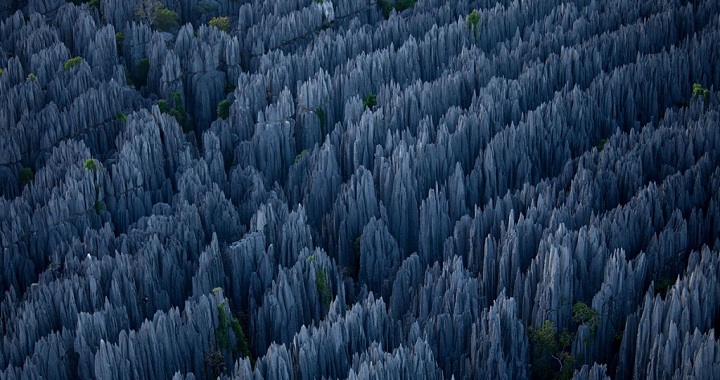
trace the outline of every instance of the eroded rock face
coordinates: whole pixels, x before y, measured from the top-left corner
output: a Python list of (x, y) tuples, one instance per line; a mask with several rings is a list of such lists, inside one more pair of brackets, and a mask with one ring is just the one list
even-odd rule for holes
[[(549, 373), (575, 379), (720, 378), (718, 327), (720, 288), (720, 71), (720, 2), (610, 1), (601, 6), (591, 1), (472, 2), (429, 0), (380, 4), (369, 1), (164, 0), (165, 14), (179, 24), (162, 31), (135, 16), (140, 1), (103, 0), (98, 4), (54, 0), (0, 1), (0, 291), (0, 378), (225, 378), (252, 379), (543, 378)], [(227, 31), (206, 25), (215, 17), (229, 17)], [(578, 315), (578, 302), (598, 315)]]

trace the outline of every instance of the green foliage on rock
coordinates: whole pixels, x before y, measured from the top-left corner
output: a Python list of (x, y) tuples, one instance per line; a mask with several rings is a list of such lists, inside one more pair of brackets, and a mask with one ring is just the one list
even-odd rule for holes
[(574, 339), (574, 335), (566, 330), (559, 334), (557, 333), (557, 329), (552, 321), (546, 320), (540, 328), (535, 329), (531, 326), (528, 330), (530, 340), (533, 350), (532, 352), (533, 356), (531, 369), (533, 378), (542, 379), (559, 379), (561, 380), (570, 379), (575, 369), (575, 359), (570, 352), (570, 347)]
[(592, 334), (595, 334), (600, 321), (598, 312), (584, 303), (582, 302), (577, 302), (573, 307), (573, 319), (576, 323), (581, 324), (586, 324), (590, 330)]
[(377, 99), (375, 94), (368, 94), (363, 100), (363, 104), (364, 108), (368, 108), (372, 109), (377, 103)]
[(125, 36), (124, 32), (118, 32), (115, 34), (116, 46), (118, 54), (118, 55), (122, 56), (123, 54), (123, 47)]
[(228, 332), (227, 327), (228, 322), (227, 317), (225, 310), (225, 303), (221, 303), (217, 305), (218, 313), (218, 319), (219, 321), (218, 326), (215, 330), (215, 336), (217, 345), (220, 350), (229, 348)]
[(182, 94), (178, 91), (172, 93), (172, 98), (173, 106), (168, 113), (175, 118), (185, 133), (192, 131), (194, 127), (191, 120), (189, 115), (185, 111), (182, 100)]
[(694, 83), (692, 89), (693, 96), (697, 97), (701, 97), (707, 100), (710, 94), (710, 91), (706, 88), (705, 88), (700, 84), (698, 83)]
[(143, 58), (138, 62), (133, 71), (132, 76), (132, 80), (137, 90), (146, 85), (147, 81), (147, 76), (149, 72), (150, 67), (150, 63), (148, 58)]
[(220, 101), (217, 107), (216, 112), (217, 110), (217, 115), (219, 118), (226, 119), (229, 115), (230, 101), (227, 99), (222, 99), (224, 100)]
[(236, 338), (237, 344), (237, 350), (242, 357), (250, 357), (251, 355), (250, 351), (249, 351), (247, 339), (245, 335), (241, 325), (238, 319), (234, 318), (231, 323), (231, 328)]
[(395, 1), (387, 0), (379, 0), (377, 4), (380, 7), (384, 17), (387, 19), (394, 8), (398, 13), (399, 13), (414, 6), (417, 0), (393, 0)]
[(89, 170), (93, 172), (94, 174), (97, 170), (97, 164), (96, 160), (92, 158), (89, 158), (85, 160), (83, 167), (87, 170)]
[(160, 31), (166, 32), (170, 31), (179, 27), (178, 17), (177, 13), (171, 10), (163, 8), (164, 9), (159, 10), (157, 17), (153, 25)]
[(168, 111), (167, 101), (163, 99), (159, 99), (157, 104), (159, 109), (161, 113), (167, 113)]
[(606, 139), (601, 139), (597, 147), (598, 148), (598, 152), (601, 152), (603, 150), (606, 143)]
[(137, 20), (144, 22), (163, 32), (167, 32), (179, 27), (178, 14), (171, 10), (166, 8), (164, 4), (158, 0), (143, 0), (135, 9), (134, 13)]
[(74, 67), (78, 65), (82, 61), (82, 57), (75, 57), (67, 60), (64, 65), (64, 69), (67, 71), (71, 70)]
[(207, 24), (218, 29), (226, 32), (230, 30), (230, 25), (231, 25), (229, 17), (224, 16), (226, 17), (216, 17), (212, 19)]
[(328, 285), (327, 278), (326, 274), (322, 268), (318, 268), (316, 274), (316, 286), (318, 295), (321, 302), (323, 306), (327, 308), (330, 304), (331, 300), (331, 293)]
[(663, 277), (663, 278), (658, 279), (654, 284), (655, 293), (661, 295), (662, 298), (665, 298), (667, 292), (675, 283), (676, 282), (672, 279), (667, 277)]
[(307, 151), (306, 149), (303, 149), (300, 153), (296, 155), (294, 162), (294, 163), (296, 166), (302, 157)]
[(322, 136), (324, 137), (326, 129), (326, 125), (327, 121), (326, 114), (323, 108), (322, 107), (318, 107), (314, 111), (320, 122), (321, 132)]
[(20, 170), (19, 175), (19, 182), (21, 187), (26, 185), (30, 183), (34, 178), (34, 174), (31, 168), (27, 167), (24, 167)]

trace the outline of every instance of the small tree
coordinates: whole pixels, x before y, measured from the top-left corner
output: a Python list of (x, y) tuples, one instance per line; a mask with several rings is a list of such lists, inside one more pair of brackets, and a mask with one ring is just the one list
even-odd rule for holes
[(322, 107), (318, 107), (314, 111), (320, 122), (321, 133), (322, 133), (324, 139), (327, 120), (325, 112), (323, 108)]
[(162, 8), (158, 13), (156, 20), (154, 25), (158, 30), (166, 32), (175, 29), (179, 27), (178, 17), (177, 13), (171, 10), (164, 8)]
[(147, 76), (149, 72), (150, 68), (150, 63), (148, 58), (142, 58), (137, 64), (133, 73), (132, 80), (135, 85), (137, 89), (139, 89), (147, 84)]
[(20, 186), (25, 186), (25, 185), (30, 183), (34, 178), (34, 174), (31, 168), (27, 167), (24, 167), (20, 170), (19, 177)]
[(167, 113), (168, 111), (167, 101), (164, 99), (160, 99), (157, 104), (159, 109), (161, 113)]
[(533, 345), (533, 367), (532, 365), (533, 378), (548, 379), (552, 378), (563, 379), (571, 379), (575, 366), (575, 359), (571, 354), (569, 350), (575, 335), (565, 330), (559, 335), (553, 322), (546, 320), (540, 328), (535, 329), (531, 326), (528, 330), (530, 340)]
[(577, 302), (573, 307), (573, 319), (576, 323), (581, 324), (586, 324), (589, 328), (592, 334), (594, 335), (599, 324), (599, 313), (595, 310), (586, 304), (582, 302)]
[(159, 12), (165, 6), (158, 0), (143, 0), (135, 9), (134, 13), (137, 20), (144, 22), (149, 25), (153, 25), (157, 17)]
[(363, 104), (364, 108), (368, 108), (372, 109), (377, 103), (376, 95), (374, 94), (368, 94), (363, 100)]
[(477, 27), (479, 23), (480, 19), (480, 16), (476, 9), (475, 9), (467, 16), (466, 20), (466, 24), (468, 27), (472, 27), (474, 33), (476, 38), (477, 38)]
[(324, 307), (328, 307), (331, 301), (331, 294), (328, 286), (326, 274), (322, 268), (318, 267), (316, 274), (316, 286), (318, 295), (321, 302)]
[(208, 26), (209, 25), (223, 31), (227, 32), (230, 28), (230, 21), (229, 17), (215, 17), (208, 22)]
[(396, 0), (395, 7), (395, 9), (399, 12), (401, 12), (414, 6), (416, 2), (416, 0)]
[(91, 158), (87, 159), (86, 159), (83, 166), (86, 170), (89, 170), (96, 174), (97, 170), (97, 164), (95, 159)]
[(706, 101), (710, 94), (710, 91), (706, 88), (704, 88), (701, 84), (697, 83), (694, 83), (692, 89), (693, 96), (698, 97), (703, 97)]
[[(300, 160), (307, 151), (306, 149), (303, 149), (300, 153), (296, 155), (294, 162), (295, 166), (296, 165), (298, 164)], [(311, 262), (314, 261), (314, 257), (312, 256), (311, 256), (307, 259), (311, 261)]]
[(217, 115), (219, 118), (226, 119), (229, 115), (229, 111), (230, 103), (228, 99), (224, 99), (218, 104), (217, 109)]
[(152, 26), (161, 31), (168, 31), (178, 27), (179, 26), (177, 13), (166, 8), (165, 5), (158, 0), (143, 0), (135, 9), (135, 15), (137, 20), (144, 22)]
[(123, 54), (122, 52), (125, 36), (124, 32), (117, 32), (115, 35), (116, 43), (116, 47), (119, 55), (122, 56)]

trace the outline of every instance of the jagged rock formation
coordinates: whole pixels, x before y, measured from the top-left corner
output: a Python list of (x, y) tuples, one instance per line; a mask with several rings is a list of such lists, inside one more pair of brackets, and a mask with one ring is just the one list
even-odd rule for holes
[(0, 379), (178, 378), (288, 379), (555, 378), (569, 379), (720, 378), (720, 101), (720, 3), (716, 1), (612, 1), (306, 0), (162, 0), (167, 28), (135, 14), (140, 1), (7, 0), (0, 5)]

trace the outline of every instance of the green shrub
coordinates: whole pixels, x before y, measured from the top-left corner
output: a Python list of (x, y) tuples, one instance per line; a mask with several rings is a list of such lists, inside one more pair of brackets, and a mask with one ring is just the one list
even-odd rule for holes
[(231, 323), (231, 329), (232, 329), (237, 341), (237, 350), (243, 358), (251, 356), (248, 346), (248, 342), (241, 325), (238, 319), (234, 318)]
[(211, 13), (217, 10), (217, 5), (206, 2), (201, 2), (196, 6), (195, 10), (198, 14), (202, 15), (204, 14)]
[(128, 122), (127, 121), (127, 115), (126, 115), (123, 113), (119, 113), (119, 114), (115, 116), (115, 120), (124, 123)]
[(378, 6), (380, 6), (383, 15), (385, 19), (389, 18), (390, 12), (394, 9), (394, 5), (388, 0), (378, 0)]
[(215, 330), (215, 334), (217, 345), (220, 350), (229, 348), (229, 343), (227, 332), (227, 326), (228, 322), (227, 317), (225, 310), (225, 303), (221, 303), (217, 305), (218, 315), (218, 319), (219, 321), (218, 326)]
[(575, 369), (575, 359), (569, 351), (571, 345), (575, 335), (565, 330), (559, 335), (554, 324), (547, 319), (540, 328), (534, 329), (532, 326), (528, 328), (529, 337), (533, 348), (533, 363), (531, 367), (532, 374), (532, 378), (545, 379), (570, 379)]
[(295, 165), (297, 165), (300, 160), (304, 154), (305, 154), (307, 150), (305, 149), (303, 149), (300, 153), (296, 155), (294, 162)]
[(598, 145), (598, 152), (601, 152), (603, 150), (606, 143), (606, 139), (601, 139)]
[(204, 356), (204, 366), (210, 369), (210, 378), (216, 378), (226, 370), (224, 355), (219, 351), (207, 351)]
[(164, 8), (158, 11), (157, 18), (155, 19), (154, 26), (159, 30), (165, 32), (175, 29), (179, 27), (178, 16), (177, 12)]
[(20, 170), (19, 174), (19, 178), (20, 186), (24, 186), (28, 184), (34, 179), (34, 175), (33, 170), (29, 167), (24, 167)]
[(182, 101), (182, 95), (179, 91), (175, 91), (172, 95), (173, 107), (168, 113), (175, 118), (185, 133), (192, 131), (194, 127), (191, 120), (189, 116), (185, 111)]
[(358, 236), (354, 241), (353, 245), (353, 249), (356, 257), (359, 257), (361, 252), (361, 236)]
[(96, 200), (94, 204), (94, 208), (97, 214), (100, 215), (104, 209), (104, 204), (102, 201), (98, 200)]
[(122, 52), (125, 36), (124, 32), (117, 32), (115, 35), (116, 43), (116, 47), (119, 55), (122, 56), (123, 54)]
[(135, 68), (132, 81), (137, 89), (139, 89), (147, 84), (147, 76), (149, 72), (150, 67), (150, 63), (148, 58), (142, 58), (137, 64)]
[(706, 99), (709, 97), (710, 93), (708, 89), (703, 87), (702, 85), (698, 83), (694, 83), (692, 89), (693, 96), (698, 97), (702, 97)]
[(86, 159), (83, 166), (86, 170), (91, 170), (89, 171), (96, 172), (97, 170), (97, 164), (96, 160), (92, 158), (87, 158), (89, 159)]
[(229, 113), (230, 103), (228, 99), (222, 99), (224, 100), (220, 101), (217, 107), (217, 115), (219, 118), (226, 119), (229, 115)]
[(667, 277), (663, 277), (656, 281), (654, 284), (655, 293), (661, 295), (662, 298), (665, 298), (667, 292), (675, 283), (676, 282), (672, 279)]
[(89, 7), (100, 8), (100, 0), (90, 0), (88, 3)]
[(163, 99), (159, 99), (157, 104), (159, 109), (161, 113), (166, 113), (168, 112), (167, 101)]
[(4, 70), (2, 69), (0, 69), (0, 76), (2, 76), (4, 72)]
[(33, 73), (29, 73), (27, 77), (26, 78), (26, 82), (33, 81), (38, 81), (38, 77)]
[(321, 132), (324, 138), (326, 127), (327, 120), (326, 119), (326, 115), (324, 110), (322, 107), (318, 107), (314, 111), (320, 122)]
[(363, 104), (364, 108), (368, 108), (372, 109), (377, 103), (376, 95), (374, 94), (368, 94), (363, 100)]
[(393, 1), (389, 0), (378, 0), (378, 6), (380, 6), (383, 16), (387, 19), (394, 8), (398, 13), (410, 8), (414, 6), (417, 0), (397, 0)]
[(475, 8), (466, 18), (466, 24), (468, 27), (472, 27), (473, 30), (476, 31), (480, 20), (480, 15)]
[(229, 17), (215, 17), (208, 22), (208, 26), (209, 25), (218, 29), (225, 32), (229, 31), (230, 27), (231, 26)]
[(67, 71), (71, 70), (74, 67), (78, 65), (82, 61), (82, 57), (75, 57), (67, 60), (64, 65), (64, 69)]
[(166, 8), (165, 5), (158, 0), (143, 0), (135, 9), (134, 13), (137, 20), (141, 21), (153, 26), (160, 31), (166, 32), (179, 27), (178, 18), (178, 14), (175, 12)]
[(326, 274), (323, 269), (318, 267), (316, 274), (316, 286), (318, 295), (322, 305), (327, 308), (330, 304), (331, 300), (331, 293), (327, 282), (327, 278)]
[(586, 304), (582, 302), (577, 302), (573, 307), (573, 319), (576, 323), (581, 324), (586, 324), (589, 328), (592, 334), (594, 335), (598, 326), (600, 321), (598, 312)]
[(416, 2), (416, 0), (396, 0), (395, 7), (397, 11), (397, 12), (401, 12), (414, 6)]

